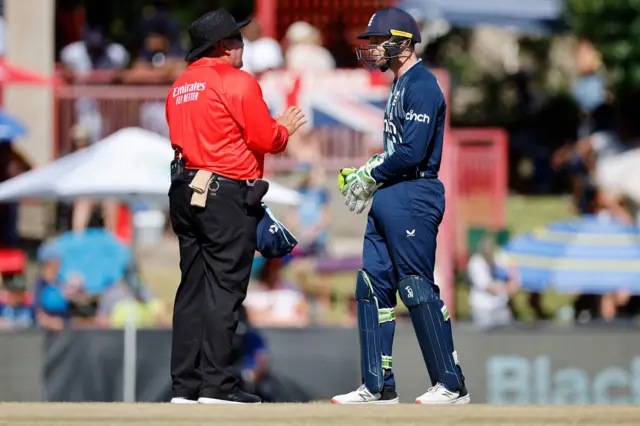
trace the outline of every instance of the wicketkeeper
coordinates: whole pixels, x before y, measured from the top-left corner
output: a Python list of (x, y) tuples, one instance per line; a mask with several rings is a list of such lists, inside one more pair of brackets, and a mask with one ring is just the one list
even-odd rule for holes
[(431, 387), (414, 401), (423, 404), (467, 404), (470, 398), (454, 347), (449, 314), (434, 280), (434, 270), (437, 232), (445, 211), (445, 189), (438, 177), (442, 154), (446, 108), (445, 100), (436, 78), (416, 57), (414, 46), (421, 41), (418, 25), (408, 13), (396, 8), (378, 10), (370, 19), (367, 30), (357, 38), (368, 40), (369, 44), (357, 47), (358, 58), (370, 69), (391, 70), (395, 77), (384, 115), (384, 154), (375, 156), (359, 169), (341, 169), (339, 179), (340, 189), (350, 210), (360, 214), (371, 202), (363, 249), (363, 269), (358, 273), (355, 294), (358, 310), (358, 324), (361, 346), (361, 369), (363, 384), (356, 391), (333, 397), (335, 404), (390, 404), (398, 402), (392, 367), (392, 347), (395, 325), (396, 291), (408, 308), (431, 381)]

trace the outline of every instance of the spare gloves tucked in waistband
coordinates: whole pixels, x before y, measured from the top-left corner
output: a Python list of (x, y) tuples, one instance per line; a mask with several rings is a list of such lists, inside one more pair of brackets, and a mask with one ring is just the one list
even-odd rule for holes
[(290, 231), (281, 223), (277, 220), (269, 208), (263, 202), (257, 227), (257, 249), (264, 258), (282, 258), (289, 254), (295, 248), (298, 243), (296, 239)]

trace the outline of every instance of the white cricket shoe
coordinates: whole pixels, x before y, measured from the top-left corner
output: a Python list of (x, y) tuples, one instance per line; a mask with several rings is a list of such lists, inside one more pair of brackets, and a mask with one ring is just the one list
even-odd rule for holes
[(470, 403), (470, 396), (464, 384), (459, 392), (453, 392), (446, 389), (441, 383), (438, 383), (432, 387), (424, 394), (418, 397), (414, 403), (421, 404), (441, 405), (444, 404), (466, 404)]
[(198, 404), (198, 402), (199, 401), (190, 399), (183, 397), (173, 397), (170, 402), (172, 404)]
[(394, 389), (387, 387), (383, 388), (382, 393), (373, 393), (368, 390), (364, 384), (356, 390), (346, 394), (334, 396), (332, 399), (332, 404), (398, 404), (399, 400), (397, 394)]

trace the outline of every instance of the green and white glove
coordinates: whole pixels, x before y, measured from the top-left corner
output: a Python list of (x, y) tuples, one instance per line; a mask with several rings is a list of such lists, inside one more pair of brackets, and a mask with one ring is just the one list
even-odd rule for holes
[(354, 211), (358, 214), (362, 213), (370, 203), (376, 190), (380, 188), (383, 184), (378, 184), (371, 175), (372, 170), (384, 161), (384, 154), (377, 154), (370, 159), (367, 163), (355, 172), (355, 177), (348, 185), (345, 203), (349, 208), (350, 211)]
[(344, 168), (340, 169), (338, 179), (338, 186), (341, 193), (344, 198), (347, 194), (348, 189), (353, 182), (355, 181), (357, 169), (355, 168)]

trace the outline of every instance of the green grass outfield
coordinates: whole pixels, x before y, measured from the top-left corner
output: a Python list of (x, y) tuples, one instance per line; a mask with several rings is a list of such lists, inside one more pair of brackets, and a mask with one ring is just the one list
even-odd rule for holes
[(0, 426), (108, 426), (116, 425), (139, 426), (197, 426), (204, 425), (265, 426), (269, 425), (316, 426), (341, 426), (346, 425), (365, 426), (416, 426), (420, 425), (439, 426), (471, 425), (476, 426), (548, 426), (583, 425), (588, 426), (623, 425), (630, 426), (637, 425), (640, 417), (640, 408), (636, 406), (499, 406), (479, 404), (440, 407), (409, 404), (369, 406), (335, 406), (325, 403), (297, 404), (262, 404), (254, 406), (221, 406), (154, 404), (92, 403), (0, 403)]

